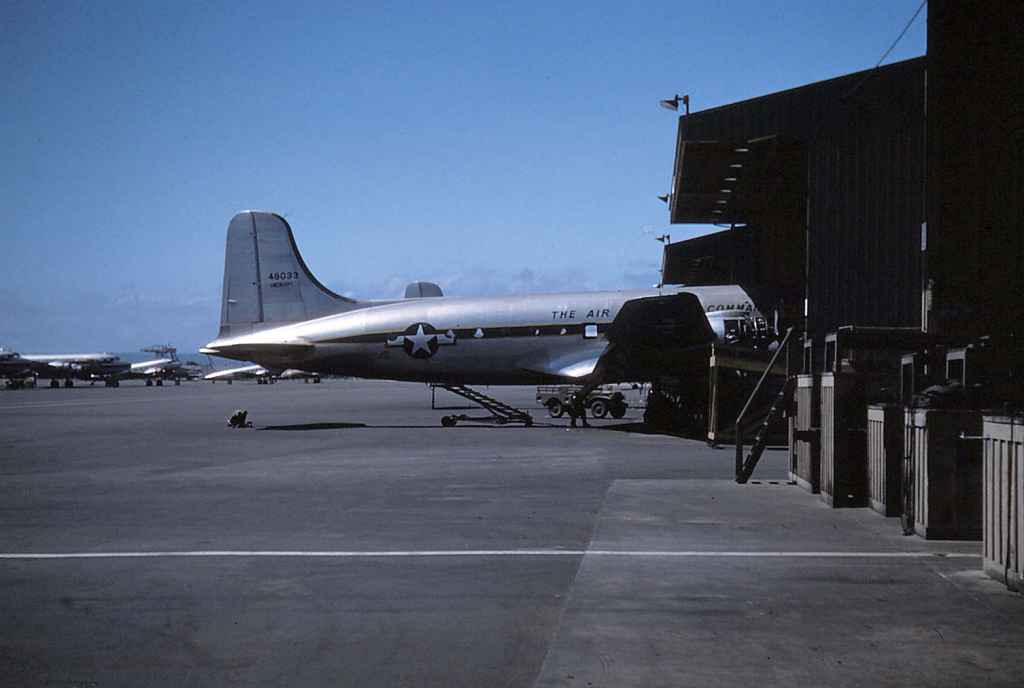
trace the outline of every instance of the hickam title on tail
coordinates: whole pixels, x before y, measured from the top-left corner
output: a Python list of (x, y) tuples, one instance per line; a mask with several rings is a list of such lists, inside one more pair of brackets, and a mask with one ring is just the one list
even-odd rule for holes
[(448, 297), (435, 284), (420, 282), (409, 285), (404, 300), (358, 301), (331, 292), (310, 273), (297, 248), (291, 228), (282, 216), (269, 212), (247, 211), (237, 214), (228, 226), (219, 336), (201, 350), (205, 353), (259, 364), (270, 370), (292, 369), (365, 378), (425, 382), (465, 389), (465, 385), (510, 385), (570, 382), (592, 388), (602, 383), (654, 379), (713, 341), (768, 334), (768, 327), (746, 292), (737, 285), (484, 297)]

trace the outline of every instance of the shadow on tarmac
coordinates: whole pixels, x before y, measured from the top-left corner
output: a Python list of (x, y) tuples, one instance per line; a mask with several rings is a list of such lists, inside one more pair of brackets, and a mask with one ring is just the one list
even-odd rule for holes
[(330, 430), (340, 429), (363, 428), (367, 427), (366, 423), (350, 422), (321, 422), (317, 423), (311, 423), (260, 427), (259, 430), (284, 431)]
[(637, 434), (670, 436), (691, 439), (702, 440), (706, 438), (680, 433), (676, 433), (654, 428), (642, 422), (631, 422), (625, 423), (614, 424), (599, 426), (604, 430), (609, 430)]
[[(267, 426), (257, 428), (261, 431), (304, 431), (350, 429), (366, 428), (373, 429), (439, 429), (452, 430), (448, 428), (442, 428), (441, 424), (417, 425), (393, 425), (377, 424), (371, 425), (359, 422), (319, 422), (302, 424)], [(459, 427), (469, 428), (506, 429), (523, 428), (522, 424), (498, 424), (481, 421), (463, 421), (459, 423)], [(550, 428), (559, 426), (542, 423), (535, 423), (533, 427), (538, 428)]]

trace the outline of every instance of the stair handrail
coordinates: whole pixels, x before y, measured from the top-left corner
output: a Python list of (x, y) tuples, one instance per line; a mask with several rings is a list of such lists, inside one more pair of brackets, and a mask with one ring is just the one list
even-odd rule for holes
[(760, 391), (777, 360), (783, 351), (788, 351), (789, 341), (796, 328), (791, 326), (787, 330), (785, 335), (772, 357), (736, 419), (735, 426), (735, 435), (736, 447), (735, 451), (736, 473), (736, 481), (741, 481), (744, 461), (743, 452), (743, 435), (741, 425), (754, 400)]

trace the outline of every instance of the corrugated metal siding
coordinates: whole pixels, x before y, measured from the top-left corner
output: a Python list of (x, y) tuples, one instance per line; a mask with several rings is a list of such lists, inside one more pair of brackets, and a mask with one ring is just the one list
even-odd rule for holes
[[(818, 492), (820, 488), (820, 459), (818, 442), (804, 439), (796, 441), (796, 470), (789, 476), (811, 492)], [(815, 375), (799, 375), (797, 379), (796, 399), (797, 413), (795, 430), (803, 432), (810, 431), (816, 427), (815, 423), (819, 412), (818, 391)]]
[(899, 477), (903, 443), (903, 421), (900, 406), (868, 406), (868, 480), (871, 508), (885, 516), (895, 516), (899, 514)]
[(1021, 544), (1024, 538), (1024, 424), (1018, 420), (986, 416), (983, 423), (984, 449), (983, 565), (986, 571), (993, 577), (1019, 588), (1024, 580), (1024, 562), (1021, 551)]
[[(681, 117), (678, 132), (681, 140), (743, 140), (773, 135), (792, 137), (806, 144), (808, 152), (807, 196), (809, 207), (810, 251), (808, 266), (810, 329), (819, 335), (844, 324), (908, 326), (920, 325), (920, 227), (924, 219), (924, 144), (925, 58), (919, 58)], [(756, 226), (759, 218), (747, 219)]]
[(928, 172), (929, 274), (934, 280), (932, 323), (939, 332), (977, 336), (1016, 330), (1019, 337), (1024, 316), (1024, 59), (1024, 2), (986, 2), (983, 12), (977, 4), (950, 0), (932, 0), (928, 10)]
[(832, 505), (834, 501), (836, 477), (836, 451), (835, 384), (834, 375), (830, 373), (821, 375), (821, 444), (820, 448), (821, 466), (821, 495), (823, 500)]
[(960, 433), (977, 438), (983, 429), (981, 413), (970, 411), (935, 410), (914, 410), (906, 412), (908, 451), (912, 451), (914, 482), (914, 529), (920, 535), (929, 539), (955, 539), (982, 540), (982, 449), (980, 442), (960, 440)]

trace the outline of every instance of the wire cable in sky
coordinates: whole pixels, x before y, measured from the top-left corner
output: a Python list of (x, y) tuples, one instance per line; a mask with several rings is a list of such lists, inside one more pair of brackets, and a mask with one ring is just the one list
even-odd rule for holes
[(902, 39), (913, 24), (923, 9), (927, 4), (927, 0), (922, 0), (922, 2), (894, 41), (884, 53), (875, 65), (876, 68), (880, 66), (896, 46)]

